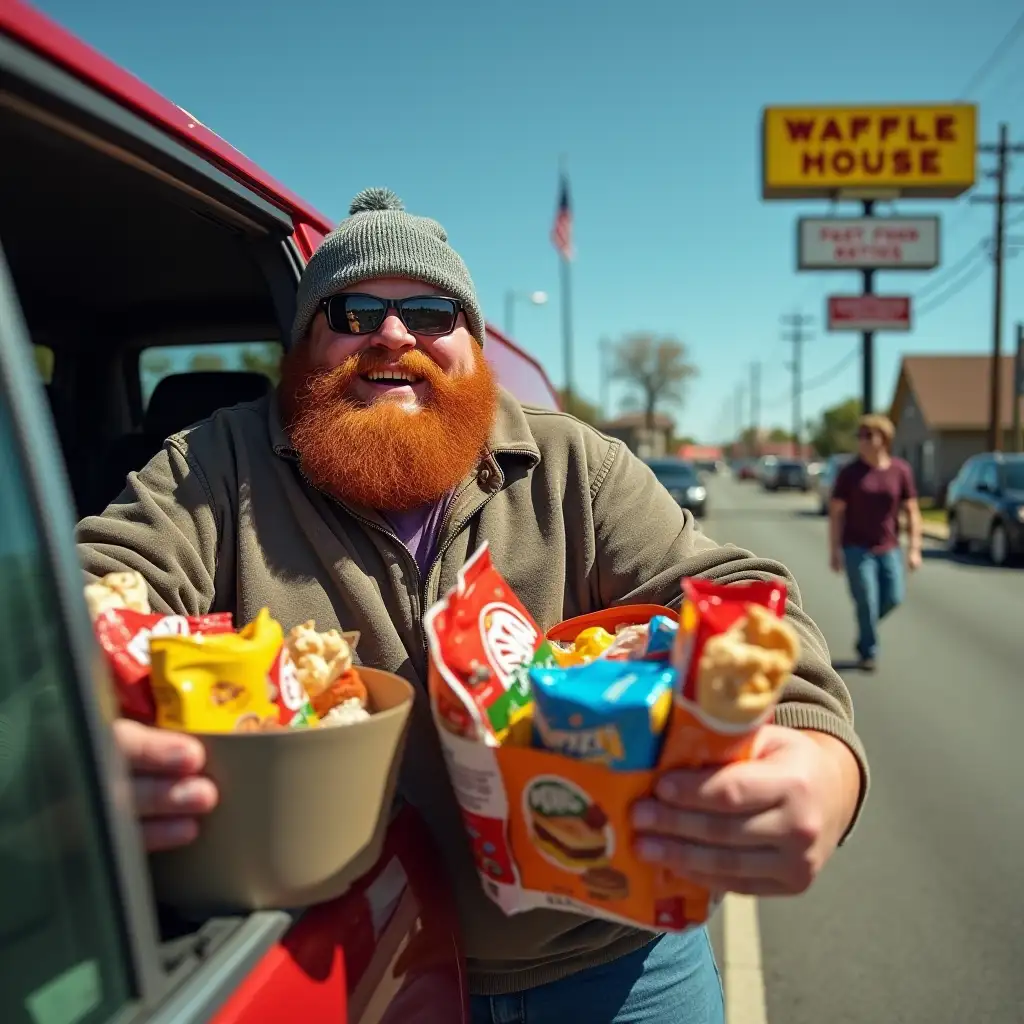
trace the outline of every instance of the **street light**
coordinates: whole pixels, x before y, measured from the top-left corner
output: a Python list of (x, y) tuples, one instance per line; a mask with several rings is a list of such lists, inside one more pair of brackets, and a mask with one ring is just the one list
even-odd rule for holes
[(505, 300), (505, 330), (508, 337), (513, 337), (514, 306), (518, 300), (525, 300), (537, 306), (546, 304), (549, 298), (545, 291), (521, 292), (514, 290), (507, 290)]

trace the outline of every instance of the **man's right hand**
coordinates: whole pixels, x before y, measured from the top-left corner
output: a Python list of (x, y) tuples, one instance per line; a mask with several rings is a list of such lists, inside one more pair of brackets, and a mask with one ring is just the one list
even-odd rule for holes
[(842, 573), (844, 569), (844, 559), (842, 550), (838, 549), (831, 550), (830, 563), (831, 570), (836, 573)]
[(115, 740), (128, 765), (132, 778), (135, 807), (142, 827), (146, 851), (151, 852), (187, 845), (197, 837), (199, 825), (197, 816), (206, 814), (216, 806), (219, 795), (212, 781), (200, 775), (205, 763), (205, 749), (197, 738), (181, 733), (143, 725), (132, 720), (120, 719), (114, 723)]

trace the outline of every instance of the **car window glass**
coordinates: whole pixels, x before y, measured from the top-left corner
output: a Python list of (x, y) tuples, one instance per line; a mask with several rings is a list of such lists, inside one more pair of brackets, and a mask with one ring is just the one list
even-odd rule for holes
[(230, 372), (245, 371), (262, 373), (276, 385), (283, 351), (280, 343), (267, 341), (253, 341), (210, 344), (180, 345), (166, 345), (144, 349), (140, 354), (139, 365), (140, 387), (144, 410), (157, 384), (164, 378), (172, 374), (202, 371), (219, 371)]
[(4, 641), (0, 646), (0, 1020), (5, 1024), (95, 1024), (112, 1020), (133, 997), (108, 853), (99, 826), (99, 796), (92, 783), (91, 750), (71, 697), (74, 682), (63, 627), (9, 409), (0, 401), (0, 523), (0, 620), (4, 625)]
[(978, 483), (979, 488), (984, 488), (990, 493), (995, 493), (998, 489), (998, 476), (997, 469), (994, 463), (988, 462), (981, 468)]
[(1004, 485), (1006, 490), (1013, 491), (1024, 491), (1024, 461), (1007, 462), (1004, 466)]

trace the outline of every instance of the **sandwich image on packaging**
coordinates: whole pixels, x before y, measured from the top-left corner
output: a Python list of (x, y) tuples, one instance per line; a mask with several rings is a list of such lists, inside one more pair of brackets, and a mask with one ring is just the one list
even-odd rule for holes
[(607, 817), (599, 805), (573, 783), (551, 776), (535, 778), (524, 790), (524, 803), (531, 836), (539, 851), (555, 865), (576, 873), (607, 864), (611, 851), (611, 836)]

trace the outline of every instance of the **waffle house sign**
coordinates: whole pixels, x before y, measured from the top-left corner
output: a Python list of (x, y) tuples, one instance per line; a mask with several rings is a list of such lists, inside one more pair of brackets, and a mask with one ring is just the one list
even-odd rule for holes
[(971, 188), (975, 182), (976, 148), (976, 106), (968, 104), (939, 105), (828, 107), (769, 107), (763, 113), (762, 170), (762, 196), (766, 199), (805, 199), (829, 197), (893, 197), (952, 198)]

